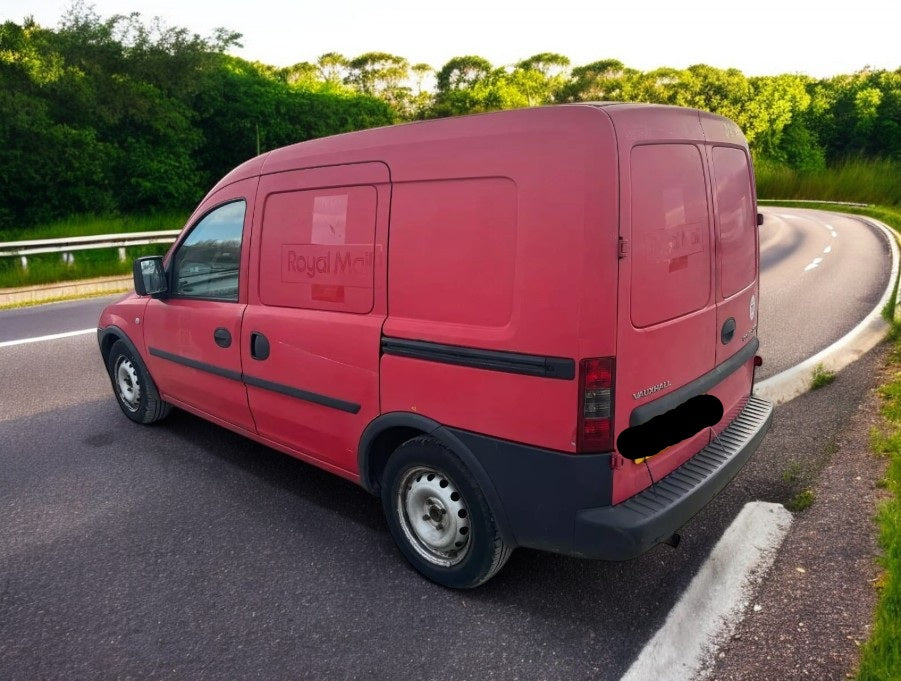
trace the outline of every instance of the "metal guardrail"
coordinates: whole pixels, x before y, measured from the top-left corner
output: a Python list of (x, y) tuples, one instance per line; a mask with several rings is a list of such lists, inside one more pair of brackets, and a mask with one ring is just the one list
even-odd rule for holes
[(125, 247), (173, 242), (181, 230), (162, 230), (128, 233), (69, 237), (53, 239), (28, 240), (0, 242), (0, 257), (20, 257), (23, 268), (27, 268), (27, 256), (48, 253), (61, 253), (64, 261), (73, 263), (75, 251), (110, 248), (119, 248), (119, 261), (126, 261)]
[(834, 201), (810, 199), (758, 199), (758, 203), (766, 205), (790, 203), (813, 204), (828, 204), (841, 206), (862, 207), (871, 207), (875, 204), (867, 203), (840, 201)]

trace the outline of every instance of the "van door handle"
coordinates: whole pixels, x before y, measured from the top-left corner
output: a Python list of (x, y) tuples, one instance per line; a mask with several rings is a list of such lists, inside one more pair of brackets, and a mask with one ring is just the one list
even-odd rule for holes
[(270, 345), (268, 340), (262, 333), (256, 332), (252, 332), (250, 338), (250, 354), (253, 359), (264, 360), (268, 358), (270, 353)]
[(215, 343), (222, 348), (227, 348), (231, 345), (232, 337), (230, 333), (226, 328), (219, 327), (215, 329), (213, 336)]

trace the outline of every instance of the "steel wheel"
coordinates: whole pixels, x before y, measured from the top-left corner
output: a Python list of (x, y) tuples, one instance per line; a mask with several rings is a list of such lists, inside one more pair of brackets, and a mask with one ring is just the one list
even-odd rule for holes
[(124, 414), (134, 422), (144, 424), (154, 423), (165, 417), (171, 411), (171, 405), (163, 401), (157, 388), (138, 352), (123, 340), (117, 340), (111, 346), (105, 360), (107, 369), (117, 401)]
[(462, 496), (448, 476), (436, 469), (420, 466), (411, 469), (406, 473), (397, 489), (397, 501), (395, 506), (401, 527), (411, 545), (424, 559), (437, 566), (450, 567), (460, 563), (466, 556), (470, 547), (470, 537), (469, 512)]
[(381, 499), (389, 529), (400, 550), (413, 567), (430, 580), (450, 588), (473, 588), (487, 581), (504, 565), (512, 550), (502, 537), (493, 512), (478, 481), (456, 453), (436, 439), (423, 435), (405, 441), (389, 457), (381, 477)]
[(132, 412), (136, 412), (139, 408), (141, 403), (142, 391), (137, 371), (132, 361), (128, 357), (120, 356), (117, 360), (115, 370), (115, 383), (118, 396), (124, 407)]

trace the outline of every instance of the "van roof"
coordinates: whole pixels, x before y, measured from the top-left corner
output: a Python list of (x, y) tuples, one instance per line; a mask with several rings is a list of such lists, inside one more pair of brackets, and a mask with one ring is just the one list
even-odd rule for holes
[[(388, 161), (391, 166), (393, 179), (398, 180), (395, 166), (390, 161), (391, 157), (427, 152), (427, 143), (452, 140), (458, 143), (480, 137), (493, 137), (501, 134), (530, 133), (567, 126), (586, 126), (591, 129), (610, 128), (610, 121), (621, 139), (678, 139), (719, 142), (747, 146), (744, 137), (735, 123), (723, 117), (696, 109), (643, 103), (607, 102), (589, 102), (499, 111), (408, 123), (339, 134), (298, 143), (272, 150), (243, 163), (224, 176), (212, 191), (236, 181), (257, 175), (302, 168), (371, 161)], [(607, 126), (598, 126), (598, 116), (606, 119)]]

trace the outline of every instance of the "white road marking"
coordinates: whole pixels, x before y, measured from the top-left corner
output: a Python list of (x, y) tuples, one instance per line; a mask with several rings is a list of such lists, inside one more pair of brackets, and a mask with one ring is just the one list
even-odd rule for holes
[(715, 652), (717, 643), (731, 635), (739, 622), (750, 595), (774, 561), (776, 552), (787, 533), (792, 521), (792, 514), (780, 504), (752, 501), (744, 507), (717, 543), (701, 568), (668, 616), (665, 622), (643, 649), (620, 681), (645, 681), (656, 679), (671, 681), (690, 681)]
[(823, 261), (823, 257), (817, 257), (809, 264), (805, 267), (804, 271), (809, 271), (815, 268)]
[(60, 339), (89, 334), (97, 334), (97, 329), (96, 328), (85, 329), (60, 333), (41, 336), (0, 342), (0, 348)]
[(831, 246), (828, 246), (824, 248), (823, 253), (827, 254), (831, 252), (832, 248)]

